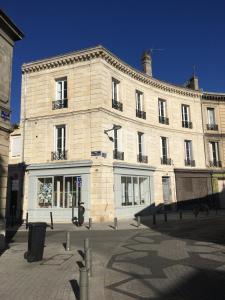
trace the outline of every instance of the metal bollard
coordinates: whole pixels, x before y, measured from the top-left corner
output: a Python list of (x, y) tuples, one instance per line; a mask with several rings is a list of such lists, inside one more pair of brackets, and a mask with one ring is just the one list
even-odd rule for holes
[(182, 215), (183, 217), (182, 211), (179, 212), (180, 220), (182, 220)]
[(54, 229), (53, 224), (53, 217), (52, 212), (50, 212), (51, 226), (52, 231)]
[(141, 220), (140, 216), (137, 216), (137, 227), (140, 227), (141, 222), (140, 218)]
[(118, 221), (116, 216), (114, 219), (114, 229), (117, 230), (118, 228)]
[(85, 238), (84, 243), (84, 254), (87, 250), (87, 248), (88, 250), (90, 246), (89, 239), (89, 238)]
[(89, 283), (88, 272), (86, 268), (87, 267), (84, 267), (80, 269), (80, 280), (79, 285), (80, 291), (80, 295), (79, 299), (82, 300), (88, 300), (89, 298)]
[(92, 253), (91, 248), (88, 248), (85, 254), (85, 266), (88, 272), (88, 274), (91, 278), (92, 274)]
[(92, 218), (89, 218), (89, 225), (88, 229), (91, 230), (92, 228)]
[(69, 230), (66, 234), (66, 251), (70, 251), (71, 246), (70, 239), (70, 233)]
[(166, 223), (167, 221), (167, 212), (164, 212), (164, 219)]
[(153, 217), (153, 225), (156, 225), (156, 214), (154, 212)]

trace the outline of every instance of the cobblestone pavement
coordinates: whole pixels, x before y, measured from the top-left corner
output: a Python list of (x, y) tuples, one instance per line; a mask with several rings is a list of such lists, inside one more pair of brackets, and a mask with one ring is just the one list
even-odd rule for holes
[(142, 220), (144, 224), (138, 229), (134, 226), (130, 226), (131, 222), (124, 223), (120, 230), (113, 230), (108, 225), (106, 230), (89, 231), (85, 228), (71, 232), (71, 251), (66, 252), (61, 242), (65, 239), (65, 231), (71, 227), (63, 226), (58, 226), (56, 231), (48, 231), (43, 262), (27, 263), (23, 256), (27, 249), (27, 232), (20, 231), (12, 239), (8, 249), (0, 257), (0, 300), (24, 300), (53, 299), (60, 300), (69, 299), (78, 300), (79, 294), (79, 268), (83, 263), (82, 254), (78, 251), (83, 249), (83, 241), (86, 236), (90, 238), (93, 251), (93, 275), (90, 279), (90, 300), (112, 299), (121, 300), (143, 299), (164, 300), (225, 300), (225, 216), (210, 216), (209, 218), (180, 220), (176, 218), (169, 219), (167, 223), (162, 220), (152, 227), (152, 220)]
[[(105, 299), (127, 300), (138, 299), (171, 300), (225, 300), (225, 218), (216, 218), (218, 219), (198, 220), (190, 221), (182, 223), (176, 222), (164, 224), (140, 231), (132, 237), (125, 241), (118, 247), (108, 263), (105, 273)], [(215, 239), (217, 243), (210, 241)]]

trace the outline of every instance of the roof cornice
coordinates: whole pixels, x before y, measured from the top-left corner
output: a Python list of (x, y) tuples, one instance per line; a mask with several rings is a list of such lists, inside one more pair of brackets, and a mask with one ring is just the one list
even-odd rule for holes
[(0, 20), (9, 31), (10, 34), (14, 41), (21, 40), (24, 36), (24, 34), (20, 30), (8, 16), (0, 9)]
[(104, 60), (109, 64), (118, 70), (139, 81), (146, 84), (164, 91), (178, 94), (191, 97), (198, 98), (202, 95), (202, 91), (196, 91), (180, 86), (169, 83), (153, 78), (148, 75), (143, 73), (127, 64), (117, 57), (101, 45), (96, 47), (70, 53), (64, 55), (60, 55), (53, 57), (25, 64), (23, 64), (22, 69), (22, 73), (31, 73), (38, 72), (43, 70), (52, 69), (66, 65), (74, 64), (78, 62), (85, 61), (89, 61), (96, 58), (100, 58)]

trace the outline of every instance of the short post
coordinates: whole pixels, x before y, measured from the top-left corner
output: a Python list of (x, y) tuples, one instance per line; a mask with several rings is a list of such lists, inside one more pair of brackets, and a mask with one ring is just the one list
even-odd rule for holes
[(87, 248), (88, 250), (90, 246), (89, 239), (89, 238), (85, 238), (84, 243), (84, 254), (87, 250)]
[(138, 214), (137, 219), (137, 227), (139, 228), (141, 223), (140, 216)]
[(89, 248), (86, 250), (85, 257), (85, 266), (88, 272), (88, 274), (91, 278), (92, 274), (92, 253), (91, 248)]
[(50, 212), (51, 226), (52, 231), (54, 229), (53, 224), (53, 217), (52, 212)]
[(26, 214), (26, 229), (28, 229), (28, 211)]
[(89, 285), (88, 272), (86, 268), (87, 267), (84, 267), (80, 269), (80, 279), (79, 283), (80, 291), (80, 295), (79, 299), (82, 300), (88, 300), (89, 298)]
[(70, 251), (71, 246), (70, 239), (70, 233), (71, 232), (67, 231), (66, 236), (66, 251)]
[(182, 211), (180, 209), (179, 214), (180, 220), (182, 220), (182, 215), (183, 217)]
[(164, 221), (167, 222), (167, 212), (164, 212)]
[(114, 219), (114, 229), (117, 230), (118, 228), (118, 221), (116, 216)]
[(157, 214), (153, 213), (153, 225), (156, 225), (156, 215)]
[(91, 230), (92, 228), (92, 218), (89, 218), (89, 225), (88, 229)]

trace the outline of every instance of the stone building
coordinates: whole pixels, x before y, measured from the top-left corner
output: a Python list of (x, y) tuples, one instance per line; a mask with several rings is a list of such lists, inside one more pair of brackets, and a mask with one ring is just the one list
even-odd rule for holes
[(23, 34), (2, 10), (0, 10), (0, 219), (5, 217), (7, 185), (8, 155), (9, 149), (9, 135), (11, 127), (10, 126), (10, 97), (11, 79), (12, 63), (13, 49), (15, 42), (23, 38)]
[[(151, 57), (145, 52), (142, 58), (143, 73), (128, 65), (102, 46), (96, 47), (25, 64), (22, 68), (22, 92), (21, 121), (22, 149), (21, 160), (26, 166), (24, 189), (23, 210), (29, 212), (29, 218), (33, 220), (48, 220), (50, 210), (57, 222), (70, 222), (73, 215), (77, 216), (77, 207), (79, 203), (84, 203), (86, 219), (92, 217), (94, 221), (103, 221), (112, 220), (115, 216), (119, 218), (127, 218), (161, 204), (170, 204), (186, 200), (205, 199), (213, 194), (212, 180), (214, 167), (209, 167), (206, 149), (206, 135), (203, 109), (207, 94), (199, 90), (197, 78), (193, 76), (186, 87), (171, 84), (152, 78)], [(221, 166), (217, 165), (215, 170), (221, 170)]]

